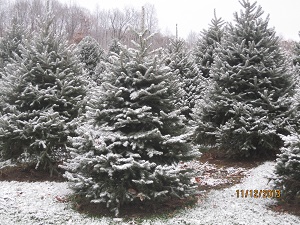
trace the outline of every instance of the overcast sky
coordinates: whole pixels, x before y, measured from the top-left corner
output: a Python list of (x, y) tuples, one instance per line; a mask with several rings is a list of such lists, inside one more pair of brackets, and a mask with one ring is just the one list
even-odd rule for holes
[[(174, 34), (176, 24), (178, 24), (179, 36), (185, 39), (191, 31), (198, 33), (202, 30), (207, 28), (214, 15), (214, 9), (216, 9), (218, 17), (222, 17), (227, 22), (231, 22), (233, 19), (233, 13), (242, 9), (242, 8), (238, 0), (60, 0), (61, 2), (74, 3), (89, 9), (93, 11), (97, 5), (102, 9), (118, 8), (122, 9), (126, 6), (132, 6), (139, 9), (147, 2), (155, 6), (159, 23), (160, 30), (164, 32), (168, 31)], [(288, 39), (299, 41), (300, 39), (298, 33), (300, 30), (300, 0), (257, 0), (258, 4), (261, 5), (265, 13), (264, 16), (270, 15), (270, 26), (275, 28), (278, 35)]]

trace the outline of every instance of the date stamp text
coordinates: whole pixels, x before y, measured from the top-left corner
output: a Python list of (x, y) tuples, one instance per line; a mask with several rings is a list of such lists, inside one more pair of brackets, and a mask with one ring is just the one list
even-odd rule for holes
[(245, 190), (240, 189), (236, 190), (236, 197), (239, 198), (280, 198), (281, 196), (281, 191), (279, 190), (266, 190), (268, 189), (262, 190), (256, 190), (258, 189), (252, 190)]

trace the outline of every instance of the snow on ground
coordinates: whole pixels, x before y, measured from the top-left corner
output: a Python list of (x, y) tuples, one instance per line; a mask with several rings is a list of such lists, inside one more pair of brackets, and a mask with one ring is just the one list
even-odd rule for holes
[(36, 182), (32, 183), (22, 182), (0, 182), (0, 225), (25, 225), (60, 224), (68, 224), (72, 225), (79, 224), (109, 224), (107, 220), (103, 219), (100, 221), (86, 217), (74, 211), (70, 207), (70, 205), (61, 201), (65, 196), (71, 193), (68, 187), (67, 183), (45, 182)]
[(210, 191), (207, 195), (195, 208), (183, 210), (172, 218), (166, 219), (145, 220), (141, 223), (131, 222), (123, 222), (122, 219), (98, 218), (93, 218), (80, 214), (72, 209), (69, 203), (63, 201), (66, 196), (72, 192), (68, 188), (67, 183), (44, 182), (27, 183), (25, 182), (0, 182), (0, 225), (44, 225), (48, 224), (85, 225), (118, 224), (122, 225), (129, 224), (159, 225), (166, 224), (172, 225), (179, 224), (183, 224), (198, 225), (202, 224), (209, 225), (220, 224), (225, 225), (229, 224), (244, 225), (287, 224), (291, 225), (296, 224), (300, 224), (300, 218), (289, 214), (273, 212), (266, 207), (275, 200), (260, 198), (236, 198), (236, 190), (248, 190), (256, 189), (261, 190), (268, 189), (272, 189), (266, 177), (272, 173), (274, 166), (274, 162), (267, 162), (249, 171), (248, 176), (244, 178), (243, 182), (226, 189)]
[[(241, 225), (265, 225), (269, 224), (272, 225), (287, 224), (291, 225), (296, 224), (300, 224), (300, 218), (292, 215), (274, 212), (268, 209), (267, 206), (275, 201), (274, 199), (258, 198), (237, 198), (236, 194), (236, 190), (259, 190), (272, 189), (271, 185), (266, 177), (270, 176), (272, 174), (274, 166), (274, 162), (267, 162), (249, 171), (249, 175), (241, 183), (225, 189), (212, 191), (208, 194), (206, 199), (199, 204), (199, 206), (191, 210), (182, 212), (173, 218), (168, 220), (165, 224), (189, 224), (198, 225), (202, 224), (219, 225), (219, 224), (226, 225), (234, 225), (232, 224)], [(152, 224), (164, 224), (158, 222)]]
[(201, 163), (197, 160), (192, 160), (194, 161), (187, 162), (180, 164), (181, 169), (182, 168), (188, 168), (192, 169), (195, 173), (195, 177), (192, 181), (196, 183), (198, 183), (198, 185), (214, 187), (217, 186), (224, 184), (232, 184), (233, 180), (232, 179), (236, 176), (242, 176), (247, 174), (248, 172), (246, 168), (236, 167), (238, 168), (230, 167), (224, 167), (218, 168), (214, 165), (207, 162), (205, 163)]

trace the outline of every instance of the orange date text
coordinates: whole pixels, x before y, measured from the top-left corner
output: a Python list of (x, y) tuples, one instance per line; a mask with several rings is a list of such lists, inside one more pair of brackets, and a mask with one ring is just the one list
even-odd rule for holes
[(266, 190), (268, 189), (262, 190), (256, 190), (258, 189), (252, 190), (247, 190), (239, 189), (241, 190), (236, 190), (236, 197), (239, 198), (280, 198), (281, 196), (281, 191), (279, 190)]

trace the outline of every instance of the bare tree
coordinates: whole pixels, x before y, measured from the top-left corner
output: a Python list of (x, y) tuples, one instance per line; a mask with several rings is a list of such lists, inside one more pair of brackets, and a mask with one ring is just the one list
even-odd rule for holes
[(99, 42), (101, 46), (107, 46), (109, 45), (109, 41), (107, 40), (111, 39), (109, 33), (110, 22), (109, 21), (109, 11), (105, 10), (101, 10), (99, 6), (97, 6), (92, 17), (91, 16), (93, 26), (91, 28), (91, 36), (92, 36)]
[(57, 34), (63, 35), (62, 34), (66, 33), (65, 24), (66, 26), (67, 17), (65, 13), (67, 9), (68, 11), (68, 6), (66, 5), (61, 4), (58, 0), (52, 0), (51, 2), (51, 6), (50, 6), (52, 10), (55, 14), (55, 18), (53, 22), (53, 26), (55, 27)]
[(149, 32), (153, 33), (158, 31), (158, 20), (155, 7), (153, 4), (151, 4), (148, 3), (144, 5), (145, 13), (145, 25)]
[[(55, 27), (57, 33), (61, 34), (65, 33), (67, 38), (73, 43), (77, 43), (83, 38), (88, 35), (94, 38), (98, 41), (102, 48), (107, 49), (114, 38), (124, 44), (131, 46), (130, 45), (135, 36), (133, 34), (132, 29), (139, 29), (141, 24), (141, 9), (137, 9), (130, 7), (126, 7), (123, 9), (117, 9), (117, 8), (109, 10), (102, 9), (98, 6), (93, 13), (86, 9), (79, 6), (72, 0), (68, 3), (62, 3), (58, 0), (16, 0), (12, 1), (4, 0), (0, 0), (0, 36), (4, 35), (3, 31), (9, 26), (9, 22), (13, 18), (17, 18), (18, 23), (25, 25), (31, 33), (37, 28), (36, 19), (39, 15), (43, 15), (50, 9), (54, 16), (53, 26)], [(146, 4), (144, 7), (144, 17), (145, 27), (151, 33), (156, 32), (160, 33), (158, 27), (158, 21), (155, 6), (151, 4)], [(164, 45), (167, 41), (167, 35), (158, 34), (153, 40), (153, 44), (155, 47)], [(49, 2), (49, 8), (45, 5)]]
[(45, 10), (46, 11), (44, 3), (46, 1), (36, 0), (32, 0), (28, 6), (29, 8), (28, 21), (29, 21), (30, 31), (32, 31), (36, 30), (36, 26), (37, 26), (36, 22), (38, 17), (44, 14)]
[(192, 48), (196, 45), (197, 41), (199, 38), (199, 34), (193, 31), (191, 31), (188, 35), (186, 39), (187, 45), (188, 48)]
[(2, 36), (6, 26), (7, 22), (9, 21), (7, 17), (8, 17), (7, 12), (8, 12), (9, 4), (8, 6), (8, 1), (6, 0), (0, 0), (0, 36)]
[(109, 18), (111, 34), (112, 38), (115, 39), (122, 40), (125, 36), (126, 33), (130, 26), (135, 15), (135, 10), (132, 8), (126, 8), (122, 11), (118, 9), (114, 9), (110, 11), (109, 12)]

